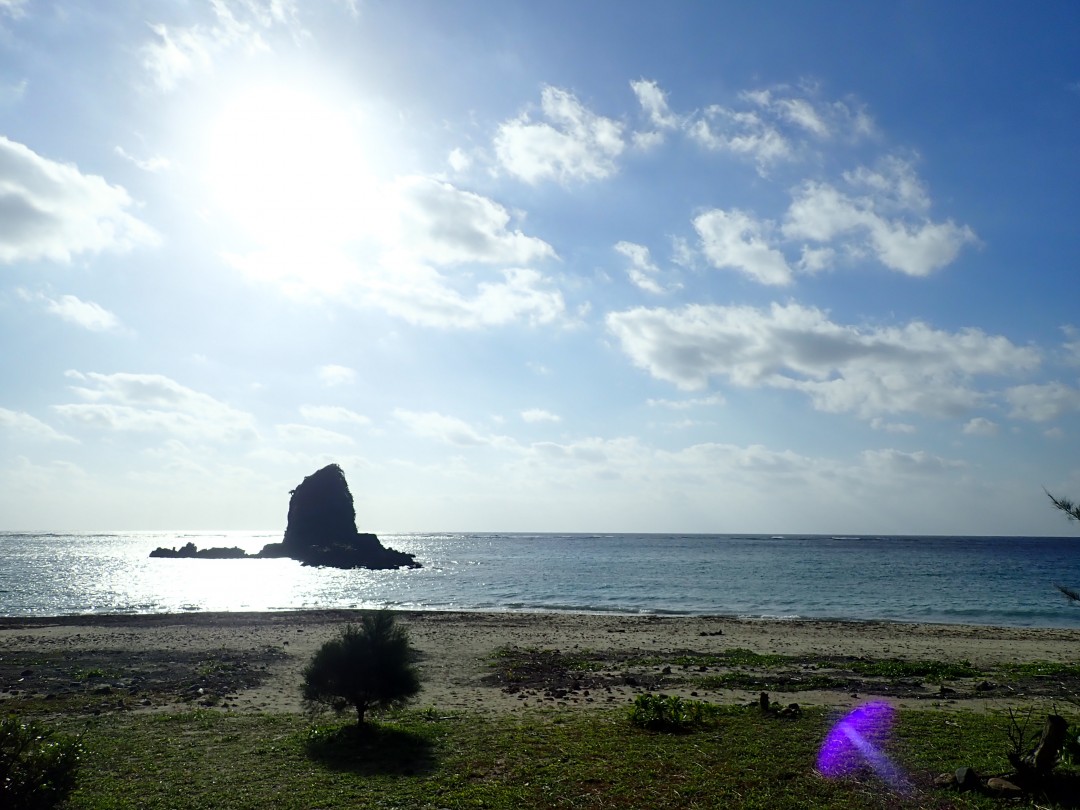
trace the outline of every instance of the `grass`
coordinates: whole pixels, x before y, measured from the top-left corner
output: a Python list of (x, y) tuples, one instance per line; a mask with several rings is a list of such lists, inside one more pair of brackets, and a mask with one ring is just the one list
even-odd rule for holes
[(848, 668), (861, 675), (873, 677), (898, 678), (921, 678), (937, 682), (954, 679), (978, 677), (983, 674), (981, 670), (975, 668), (967, 661), (955, 662), (931, 661), (911, 661), (896, 659), (881, 659), (879, 660), (856, 660), (849, 663)]
[(1065, 677), (1080, 678), (1080, 664), (1074, 663), (1062, 663), (1042, 661), (1035, 661), (1005, 666), (1004, 670), (1009, 676), (1016, 677)]
[(362, 733), (349, 726), (309, 726), (301, 717), (196, 711), (176, 714), (118, 714), (58, 721), (64, 731), (79, 733), (87, 753), (70, 810), (288, 808), (603, 808), (973, 808), (1001, 806), (994, 800), (932, 789), (931, 776), (967, 764), (986, 774), (1006, 772), (1007, 718), (1000, 715), (901, 711), (889, 752), (915, 783), (917, 792), (905, 798), (892, 793), (868, 774), (848, 781), (828, 781), (815, 773), (817, 749), (836, 717), (823, 709), (810, 709), (798, 720), (779, 719), (745, 708), (723, 707), (691, 733), (667, 734), (635, 728), (626, 710), (566, 714), (532, 713), (510, 716), (460, 714), (444, 717), (433, 710), (398, 714)]

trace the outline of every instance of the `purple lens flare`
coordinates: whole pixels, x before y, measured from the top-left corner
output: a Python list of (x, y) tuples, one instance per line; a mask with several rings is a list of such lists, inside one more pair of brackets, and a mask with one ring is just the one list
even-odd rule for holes
[(817, 763), (817, 770), (826, 778), (842, 778), (868, 766), (881, 779), (898, 791), (905, 792), (908, 786), (907, 781), (883, 751), (888, 739), (896, 710), (886, 702), (870, 702), (857, 707), (836, 723), (822, 744)]

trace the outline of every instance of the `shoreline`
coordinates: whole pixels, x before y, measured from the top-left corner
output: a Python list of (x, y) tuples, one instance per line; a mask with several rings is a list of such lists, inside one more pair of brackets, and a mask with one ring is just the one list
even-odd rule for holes
[[(389, 611), (402, 615), (433, 614), (503, 616), (577, 616), (601, 618), (643, 618), (729, 621), (751, 623), (822, 623), (842, 625), (870, 625), (975, 628), (1027, 631), (1055, 631), (1080, 634), (1080, 625), (1065, 624), (1039, 625), (1004, 624), (989, 622), (965, 622), (926, 620), (908, 620), (891, 618), (813, 617), (796, 614), (780, 616), (727, 613), (695, 613), (659, 610), (635, 611), (565, 608), (495, 608), (385, 607)], [(200, 617), (250, 617), (296, 615), (357, 615), (381, 608), (372, 607), (274, 608), (262, 610), (191, 610), (167, 612), (101, 612), (50, 614), (0, 615), (0, 630), (21, 623), (29, 624), (110, 623), (126, 621), (159, 621), (174, 618), (196, 619)]]
[[(511, 711), (626, 706), (641, 692), (656, 691), (719, 703), (741, 703), (757, 697), (755, 689), (733, 687), (725, 678), (754, 669), (722, 662), (734, 649), (777, 659), (762, 675), (781, 684), (769, 692), (779, 702), (848, 707), (878, 696), (900, 705), (985, 710), (1054, 699), (1053, 684), (1037, 681), (1015, 688), (998, 675), (1011, 666), (1038, 661), (1080, 665), (1080, 629), (862, 621), (505, 611), (394, 611), (417, 650), (423, 688), (413, 706), (448, 711)], [(44, 617), (0, 617), (0, 711), (29, 696), (77, 687), (79, 672), (93, 671), (132, 697), (119, 699), (124, 708), (168, 710), (204, 704), (203, 694), (191, 689), (193, 674), (213, 668), (236, 676), (208, 686), (217, 707), (235, 711), (300, 712), (301, 671), (321, 644), (365, 611), (332, 609), (272, 612), (200, 612), (161, 614), (86, 614)], [(855, 661), (966, 662), (984, 674), (971, 678), (882, 681), (847, 679), (848, 688), (782, 688), (828, 671), (834, 674)], [(536, 683), (500, 681), (495, 663), (500, 649), (521, 656), (545, 650), (550, 667)], [(587, 658), (590, 666), (577, 672), (562, 664)], [(165, 678), (160, 688), (145, 686), (155, 677)]]

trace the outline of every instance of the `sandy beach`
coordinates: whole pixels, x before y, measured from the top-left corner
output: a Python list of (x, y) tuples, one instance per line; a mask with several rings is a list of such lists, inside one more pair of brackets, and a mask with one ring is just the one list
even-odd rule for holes
[[(670, 617), (566, 614), (398, 612), (417, 652), (424, 687), (414, 706), (442, 711), (518, 711), (626, 706), (639, 692), (654, 691), (723, 703), (756, 699), (758, 686), (744, 680), (753, 675), (772, 685), (771, 698), (786, 704), (849, 706), (880, 695), (898, 704), (982, 710), (1033, 702), (1052, 703), (1077, 690), (1076, 678), (1008, 676), (1009, 665), (1033, 662), (1078, 663), (1080, 631), (867, 622), (741, 620), (728, 617)], [(101, 709), (164, 710), (197, 704), (235, 711), (301, 712), (301, 671), (319, 645), (357, 615), (348, 611), (281, 612), (0, 619), (0, 709), (28, 699), (56, 701), (77, 695)], [(876, 679), (854, 675), (851, 661), (877, 660), (969, 662), (978, 672), (969, 677)], [(723, 659), (732, 649), (785, 657), (762, 667)], [(831, 678), (823, 689), (809, 688), (824, 674)], [(729, 673), (741, 674), (743, 682), (731, 682)]]

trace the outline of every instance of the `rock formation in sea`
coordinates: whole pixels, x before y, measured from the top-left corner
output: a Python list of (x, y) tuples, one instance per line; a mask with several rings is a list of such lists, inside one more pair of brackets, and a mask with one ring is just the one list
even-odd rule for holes
[(391, 569), (403, 567), (421, 568), (414, 555), (384, 547), (375, 534), (358, 532), (353, 499), (343, 472), (337, 464), (331, 464), (306, 477), (291, 493), (286, 529), (282, 542), (267, 544), (258, 554), (248, 555), (240, 548), (212, 548), (200, 550), (191, 542), (178, 549), (158, 548), (151, 552), (150, 557), (223, 559), (240, 558), (292, 558), (306, 565), (345, 568)]
[(343, 568), (377, 568), (421, 567), (413, 555), (384, 547), (375, 534), (358, 532), (353, 498), (342, 470), (337, 464), (331, 464), (306, 477), (291, 493), (286, 529), (282, 543), (267, 544), (257, 557), (290, 557), (308, 565), (322, 565)]
[(238, 547), (216, 547), (199, 550), (193, 542), (188, 542), (179, 549), (159, 547), (150, 553), (150, 557), (171, 558), (227, 559), (245, 558), (249, 555), (242, 549)]

